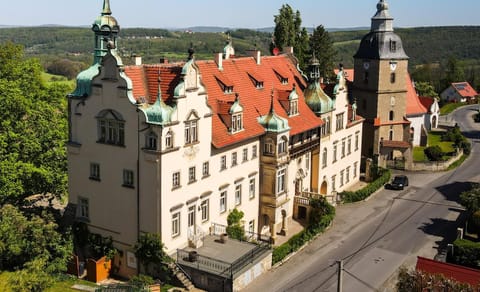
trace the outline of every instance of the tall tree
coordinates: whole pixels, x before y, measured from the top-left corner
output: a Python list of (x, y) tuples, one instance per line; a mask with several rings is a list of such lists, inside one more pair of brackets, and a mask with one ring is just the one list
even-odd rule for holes
[(333, 72), (335, 59), (337, 55), (337, 52), (333, 45), (333, 41), (330, 37), (329, 33), (324, 29), (323, 25), (317, 26), (312, 35), (309, 42), (311, 53), (310, 51), (310, 55), (314, 54), (319, 61), (322, 76), (328, 78), (332, 78), (334, 73)]
[(9, 43), (0, 46), (0, 107), (3, 111), (0, 111), (0, 205), (9, 203), (19, 206), (25, 205), (25, 198), (34, 194), (52, 194), (59, 197), (66, 191), (66, 161), (65, 142), (67, 138), (66, 103), (64, 96), (69, 88), (61, 86), (46, 86), (41, 79), (41, 67), (37, 59), (24, 59), (22, 47)]
[(446, 67), (446, 74), (445, 87), (449, 87), (451, 83), (456, 82), (460, 82), (465, 81), (465, 75), (463, 65), (453, 56), (448, 59)]
[(301, 15), (299, 11), (294, 12), (291, 6), (287, 4), (283, 4), (279, 11), (279, 14), (274, 16), (275, 27), (274, 32), (274, 44), (271, 48), (273, 53), (275, 47), (281, 50), (286, 47), (290, 46), (294, 48), (294, 52), (299, 61), (300, 68), (303, 68), (308, 58), (307, 54), (308, 50), (308, 34), (305, 28), (302, 28), (302, 24)]
[(430, 83), (426, 82), (415, 82), (415, 88), (418, 94), (418, 95), (427, 97), (438, 98), (438, 94)]

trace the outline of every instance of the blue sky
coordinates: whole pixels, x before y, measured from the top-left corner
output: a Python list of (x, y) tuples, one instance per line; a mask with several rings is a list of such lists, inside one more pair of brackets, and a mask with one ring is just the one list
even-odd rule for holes
[[(374, 14), (378, 0), (300, 0), (284, 1), (262, 0), (223, 1), (219, 0), (184, 0), (180, 1), (164, 0), (110, 0), (113, 13), (122, 27), (179, 28), (194, 26), (221, 26), (235, 28), (257, 28), (273, 26), (273, 15), (277, 14), (282, 4), (288, 3), (296, 10), (300, 10), (304, 26), (313, 27), (321, 24), (328, 28), (345, 27), (370, 26), (370, 18)], [(4, 2), (0, 10), (0, 25), (32, 25), (55, 24), (75, 26), (89, 26), (101, 11), (103, 0), (16, 0), (12, 1), (2, 0)], [(479, 25), (480, 0), (389, 0), (391, 13), (395, 19), (395, 26), (402, 27), (452, 25)]]

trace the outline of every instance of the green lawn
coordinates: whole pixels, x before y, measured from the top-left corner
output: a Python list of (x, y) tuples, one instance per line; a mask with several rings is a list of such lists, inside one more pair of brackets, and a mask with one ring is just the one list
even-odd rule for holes
[(459, 107), (466, 105), (468, 104), (466, 103), (448, 103), (441, 107), (440, 111), (440, 115), (444, 115), (448, 114), (452, 112)]
[[(442, 132), (430, 132), (428, 136), (428, 146), (430, 146), (439, 145), (443, 152), (449, 153), (454, 151), (453, 143), (449, 141), (441, 141)], [(413, 152), (413, 160), (416, 162), (427, 162), (428, 160), (424, 152), (425, 147), (417, 146), (419, 147), (414, 147)]]
[[(55, 283), (53, 286), (45, 290), (45, 292), (53, 292), (74, 291), (78, 291), (71, 288), (74, 284), (80, 284), (93, 287), (99, 287), (94, 283), (77, 279), (73, 277), (65, 275), (64, 279)], [(8, 278), (11, 273), (9, 272), (0, 272), (0, 292), (12, 292), (11, 288), (8, 285)]]
[(49, 74), (50, 73), (43, 72), (42, 74), (42, 78), (45, 82), (50, 83), (55, 83), (64, 84), (69, 86), (72, 88), (74, 88), (76, 80), (68, 80), (66, 77), (62, 76)]

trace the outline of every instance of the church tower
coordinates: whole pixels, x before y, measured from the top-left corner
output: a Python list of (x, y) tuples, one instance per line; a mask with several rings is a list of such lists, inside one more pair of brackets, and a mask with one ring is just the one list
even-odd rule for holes
[(394, 33), (393, 24), (393, 18), (390, 14), (388, 3), (384, 0), (380, 0), (377, 6), (377, 11), (371, 20), (371, 31), (363, 37), (357, 52), (354, 56), (354, 84), (353, 93), (358, 102), (358, 114), (366, 119), (363, 130), (362, 156), (369, 158), (378, 157), (379, 166), (386, 166), (386, 161), (398, 158), (403, 158), (407, 161), (411, 161), (411, 147), (409, 129), (410, 122), (406, 118), (408, 59), (402, 45), (402, 41), (398, 35)]

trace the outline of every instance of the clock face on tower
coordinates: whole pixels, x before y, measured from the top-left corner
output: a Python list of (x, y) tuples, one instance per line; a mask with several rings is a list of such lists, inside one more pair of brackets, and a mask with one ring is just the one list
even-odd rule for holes
[(397, 64), (396, 62), (391, 62), (390, 65), (391, 70), (394, 71), (396, 70)]
[(363, 65), (364, 69), (367, 70), (369, 69), (370, 65), (370, 63), (368, 62), (364, 62)]

